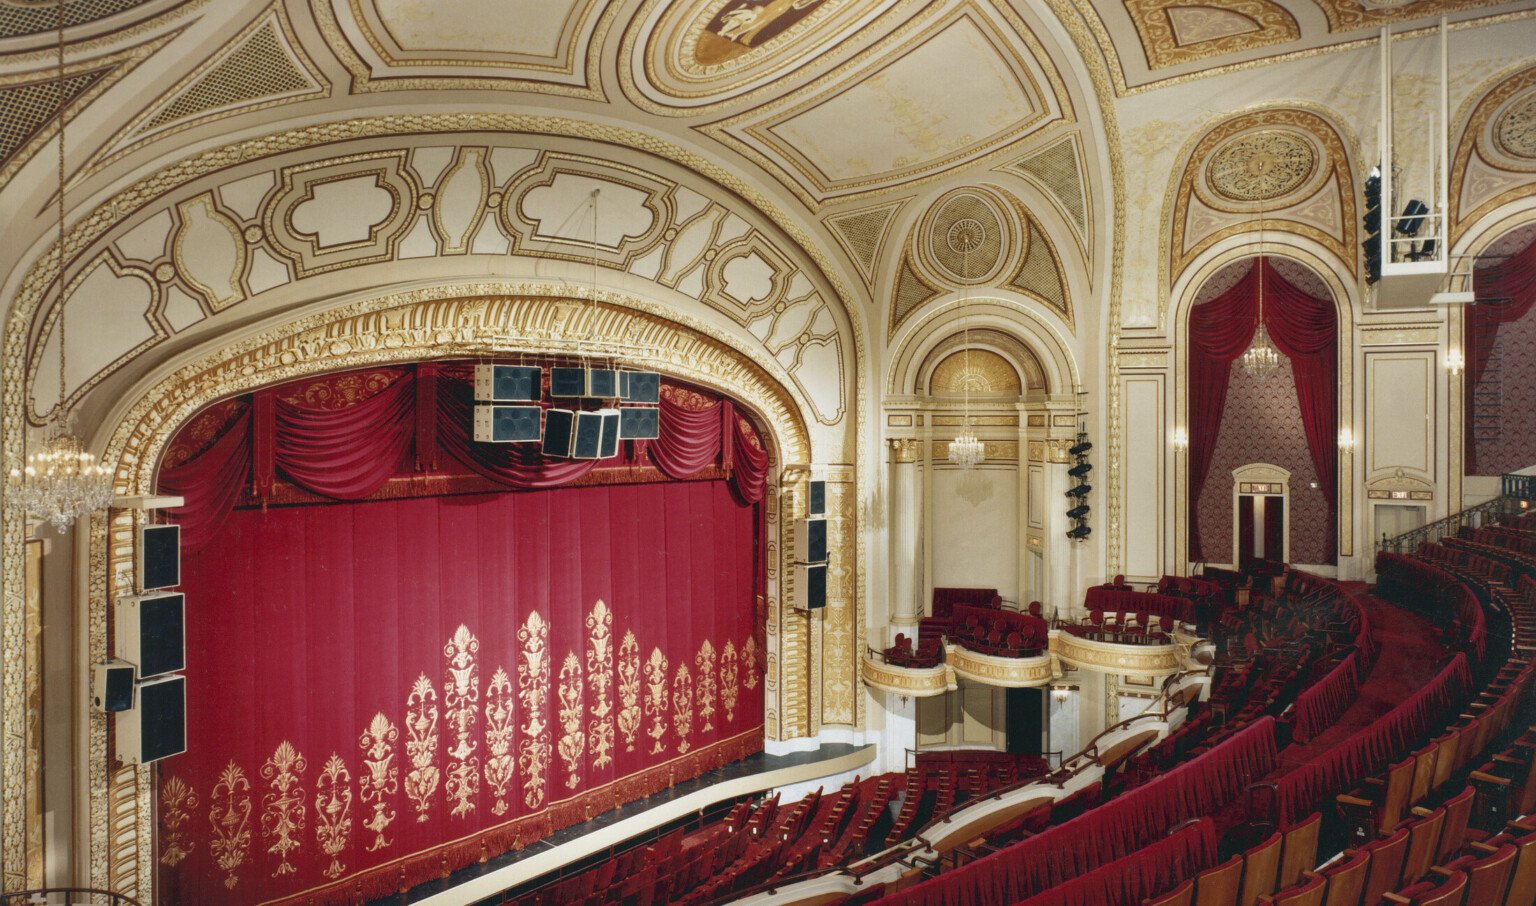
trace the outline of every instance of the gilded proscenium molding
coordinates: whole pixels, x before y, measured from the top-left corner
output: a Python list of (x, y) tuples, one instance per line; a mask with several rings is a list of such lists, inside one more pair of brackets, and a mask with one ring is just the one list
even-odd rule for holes
[[(1164, 208), (1169, 219), (1159, 260), (1161, 294), (1166, 299), (1186, 268), (1222, 239), (1256, 232), (1261, 210), (1267, 238), (1290, 233), (1312, 241), (1329, 250), (1354, 273), (1358, 262), (1356, 205), (1349, 153), (1340, 135), (1326, 118), (1312, 111), (1289, 107), (1258, 110), (1228, 118), (1203, 133), (1185, 156)], [(1250, 183), (1210, 170), (1217, 156), (1229, 145), (1246, 141), (1252, 146), (1248, 160), (1258, 165)], [(1309, 221), (1309, 209), (1321, 203), (1337, 207), (1337, 234)], [(1293, 175), (1282, 173), (1289, 161), (1300, 163), (1295, 147), (1311, 144), (1317, 160), (1302, 173)], [(1219, 219), (1206, 226), (1192, 223), (1192, 208), (1196, 202)], [(1246, 161), (1234, 159), (1228, 165), (1242, 168)], [(1275, 162), (1259, 161), (1261, 157), (1273, 157)]]
[(865, 684), (875, 689), (900, 695), (918, 697), (934, 697), (958, 689), (953, 665), (941, 664), (928, 668), (908, 668), (891, 666), (867, 654), (861, 659), (861, 676)]
[[(91, 357), (76, 353), (71, 361), (89, 375), (69, 393), (74, 401), (150, 347), (259, 295), (270, 285), (257, 283), (258, 264), (281, 271), (281, 286), (334, 270), (397, 262), (418, 235), (426, 235), (437, 258), (476, 253), (482, 261), (501, 262), (509, 240), (515, 255), (588, 263), (593, 255), (587, 244), (548, 234), (541, 219), (553, 216), (546, 203), (530, 201), (563, 176), (615, 186), (651, 220), (646, 230), (599, 243), (598, 263), (689, 296), (731, 319), (763, 345), (757, 360), (771, 371), (781, 371), (800, 388), (823, 425), (840, 423), (851, 403), (848, 361), (856, 361), (859, 349), (847, 342), (835, 310), (840, 301), (816, 285), (798, 250), (766, 235), (717, 201), (707, 201), (677, 180), (587, 156), (536, 148), (532, 160), (493, 176), (486, 161), (508, 144), (455, 144), (453, 164), (431, 182), (421, 175), (419, 157), (442, 146), (369, 149), (316, 160), (277, 160), (273, 169), (246, 176), (224, 176), (236, 185), (265, 175), (268, 188), (241, 213), (221, 202), (223, 186), (211, 180), (185, 187), (157, 204), (139, 208), (110, 234), (131, 234), (161, 220), (172, 225), (170, 250), (134, 246), (130, 265), (119, 265), (120, 243), (98, 240), (98, 248), (78, 256), (141, 280), (152, 298), (145, 316), (153, 335), (131, 348), (109, 348)], [(319, 191), (349, 184), (367, 197), (383, 196), (388, 206), (366, 215), (358, 204), (352, 220), (332, 218), (318, 234), (297, 226), (296, 217), (318, 204)], [(772, 264), (771, 289), (746, 302), (731, 295), (726, 268), (746, 258)], [(189, 296), (201, 316), (190, 323), (176, 323), (165, 312), (177, 291)], [(40, 339), (31, 351), (33, 376), (49, 370), (38, 365), (47, 343)], [(54, 305), (32, 336), (46, 338), (59, 311)], [(496, 255), (473, 249), (489, 235), (503, 242)], [(388, 285), (389, 275), (357, 278), (360, 285)], [(73, 287), (81, 285), (91, 270), (76, 264)], [(691, 203), (704, 206), (690, 215), (679, 213)], [(343, 226), (355, 233), (337, 242)], [(449, 217), (448, 197), (457, 198)]]
[(1101, 673), (1137, 676), (1165, 676), (1180, 672), (1183, 668), (1177, 644), (1151, 645), (1121, 644), (1091, 640), (1061, 632), (1053, 635), (1053, 649), (1063, 663), (1079, 668)]
[[(1337, 338), (1338, 414), (1354, 413), (1354, 392), (1355, 338), (1353, 312), (1356, 307), (1353, 276), (1340, 273), (1326, 261), (1299, 247), (1287, 245), (1266, 249), (1270, 257), (1291, 259), (1305, 266), (1322, 278), (1335, 305)], [(1203, 284), (1226, 265), (1254, 255), (1253, 247), (1239, 247), (1226, 250), (1199, 264), (1196, 272), (1191, 274), (1180, 297), (1170, 301), (1176, 317), (1173, 369), (1174, 386), (1173, 425), (1188, 425), (1189, 366), (1188, 321), (1194, 300)], [(1189, 522), (1189, 476), (1187, 455), (1174, 456), (1174, 564), (1188, 564)], [(1338, 555), (1353, 556), (1354, 538), (1353, 482), (1338, 483)], [(1341, 457), (1341, 478), (1344, 463)]]
[[(561, 63), (539, 63), (535, 59), (479, 61), (481, 68), (507, 70), (506, 77), (448, 75), (466, 68), (463, 60), (450, 59), (411, 61), (410, 66), (437, 70), (429, 75), (376, 75), (373, 68), (362, 57), (343, 30), (333, 4), (345, 4), (351, 21), (384, 68), (399, 67), (379, 38), (357, 0), (317, 0), (310, 4), (316, 24), (330, 49), (351, 75), (351, 93), (358, 94), (384, 91), (445, 90), (518, 90), (605, 102), (600, 76), (601, 54), (595, 51), (602, 46), (619, 10), (619, 4), (609, 4), (591, 28), (590, 36), (583, 41), (586, 25), (597, 5), (596, 0), (586, 0), (568, 37)], [(580, 73), (581, 84), (557, 81), (560, 76), (571, 79)], [(578, 60), (586, 61), (578, 70)]]
[[(1526, 142), (1536, 148), (1536, 120), (1529, 111), (1536, 99), (1536, 65), (1505, 75), (1479, 96), (1466, 120), (1453, 157), (1450, 185), (1457, 188), (1450, 193), (1452, 245), (1461, 242), (1468, 230), (1481, 219), (1510, 202), (1536, 194), (1536, 154), (1521, 154)], [(1463, 210), (1463, 195), (1478, 200), (1471, 210)], [(1525, 137), (1524, 142), (1510, 142), (1510, 135), (1517, 132)]]
[[(513, 352), (560, 353), (572, 350), (570, 336), (590, 336), (587, 346), (626, 345), (632, 363), (666, 372), (736, 396), (764, 423), (774, 463), (807, 461), (809, 454), (808, 430), (790, 392), (729, 346), (655, 316), (610, 305), (561, 299), (477, 296), (468, 288), (440, 288), (356, 303), (333, 312), (317, 314), (249, 338), (190, 363), (143, 392), (118, 422), (103, 454), (120, 494), (149, 493), (163, 446), (185, 421), (214, 400), (315, 373), (393, 362)], [(92, 882), (145, 897), (150, 872), (152, 799), (147, 769), (118, 771), (110, 780), (106, 716), (92, 715), (90, 727)], [(91, 542), (92, 580), (89, 603), (89, 644), (93, 657), (106, 656), (108, 576), (113, 577), (113, 594), (125, 591), (132, 581), (131, 515), (115, 514), (110, 545), (104, 517), (94, 521)], [(774, 523), (770, 522), (767, 549), (780, 548)], [(781, 707), (770, 689), (768, 706)], [(131, 785), (133, 797), (117, 794)]]

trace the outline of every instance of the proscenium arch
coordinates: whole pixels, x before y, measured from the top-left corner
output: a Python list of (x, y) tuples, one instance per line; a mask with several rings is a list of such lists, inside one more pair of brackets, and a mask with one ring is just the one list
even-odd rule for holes
[[(1337, 351), (1337, 418), (1342, 425), (1355, 423), (1353, 380), (1354, 355), (1353, 338), (1355, 299), (1353, 278), (1327, 250), (1296, 236), (1283, 235), (1272, 241), (1267, 235), (1261, 251), (1265, 257), (1285, 259), (1305, 267), (1325, 282), (1335, 306)], [(1188, 427), (1189, 360), (1189, 319), (1200, 288), (1221, 269), (1236, 261), (1258, 257), (1261, 250), (1255, 234), (1236, 237), (1213, 248), (1191, 263), (1180, 277), (1173, 296), (1174, 334), (1173, 427)], [(1174, 524), (1173, 564), (1181, 568), (1189, 562), (1189, 474), (1186, 456), (1176, 456), (1174, 460), (1173, 520)], [(1338, 451), (1337, 509), (1337, 556), (1353, 556), (1353, 497), (1352, 478), (1353, 452)]]
[[(657, 315), (614, 304), (559, 296), (485, 294), (470, 285), (439, 287), (361, 301), (268, 326), (232, 344), (191, 354), (137, 382), (105, 419), (103, 463), (111, 472), (117, 494), (152, 493), (163, 446), (186, 422), (214, 401), (302, 377), (379, 364), (519, 352), (545, 354), (571, 353), (575, 345), (567, 336), (582, 336), (584, 344), (625, 343), (624, 363), (661, 371), (730, 395), (759, 424), (775, 465), (763, 505), (768, 534), (762, 546), (771, 590), (779, 581), (780, 520), (788, 516), (778, 504), (779, 477), (785, 464), (806, 464), (811, 453), (806, 417), (789, 391), (739, 351), (721, 341)], [(146, 772), (130, 766), (109, 772), (106, 715), (87, 714), (89, 802), (81, 823), (89, 828), (91, 877), (118, 881), (126, 873), (146, 896), (153, 877), (154, 856), (148, 836), (155, 792)], [(119, 510), (91, 519), (87, 549), (91, 575), (86, 600), (87, 643), (92, 661), (106, 656), (108, 602), (130, 582), (135, 511)], [(811, 661), (810, 637), (769, 631), (765, 710), (784, 717), (786, 695), (800, 694), (777, 683), (775, 663)], [(110, 833), (131, 801), (139, 834), (131, 841)]]
[(979, 298), (953, 294), (946, 300), (929, 306), (919, 315), (908, 319), (895, 336), (885, 379), (885, 394), (889, 396), (926, 395), (922, 365), (933, 349), (966, 327), (997, 330), (1015, 339), (1032, 352), (1044, 371), (1047, 387), (1056, 393), (1069, 392), (1080, 380), (1076, 361), (1059, 325), (1059, 320), (1039, 314), (1034, 308), (1040, 304), (1025, 296), (988, 288), (985, 297)]

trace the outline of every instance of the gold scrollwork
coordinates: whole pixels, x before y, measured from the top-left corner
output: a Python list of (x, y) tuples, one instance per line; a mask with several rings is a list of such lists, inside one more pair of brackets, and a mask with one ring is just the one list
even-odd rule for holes
[(644, 668), (647, 685), (647, 694), (646, 705), (652, 717), (653, 724), (647, 732), (654, 742), (651, 754), (660, 754), (663, 750), (662, 739), (666, 731), (666, 716), (668, 707), (667, 686), (669, 664), (668, 660), (659, 648), (654, 648)]
[(524, 802), (530, 808), (538, 808), (544, 801), (547, 772), (551, 756), (551, 748), (545, 711), (549, 691), (550, 669), (547, 649), (549, 626), (537, 611), (531, 613), (517, 633), (522, 647), (523, 662), (518, 665), (519, 695), (526, 721), (521, 728), (524, 738), (519, 745), (519, 765), (524, 781)]
[(559, 690), (560, 706), (558, 714), (563, 733), (558, 743), (558, 749), (567, 770), (566, 786), (574, 791), (581, 783), (581, 767), (586, 748), (586, 737), (582, 729), (582, 677), (581, 664), (574, 652), (568, 652), (559, 674)]
[(593, 702), (590, 708), (591, 721), (587, 727), (593, 769), (605, 767), (613, 761), (611, 753), (614, 743), (613, 705), (609, 695), (614, 679), (612, 639), (612, 614), (603, 600), (598, 600), (585, 621), (589, 634), (586, 664), (588, 681)]
[(440, 779), (440, 772), (435, 763), (438, 743), (437, 725), (439, 717), (436, 692), (426, 674), (422, 672), (415, 681), (407, 699), (407, 734), (406, 751), (413, 768), (406, 777), (405, 792), (418, 811), (417, 822), (428, 821), (429, 800), (435, 792)]
[(617, 670), (619, 679), (619, 695), (621, 707), (618, 717), (618, 728), (624, 737), (626, 751), (633, 751), (636, 733), (640, 730), (642, 715), (639, 701), (640, 683), (640, 666), (637, 640), (632, 631), (627, 630), (620, 645)]
[(720, 689), (721, 703), (725, 713), (725, 722), (734, 723), (734, 711), (738, 700), (739, 678), (737, 653), (733, 642), (728, 639), (722, 651), (720, 661)]
[(702, 722), (701, 732), (708, 732), (714, 729), (712, 719), (715, 713), (715, 703), (717, 694), (716, 655), (712, 644), (706, 638), (696, 656), (698, 714)]
[(209, 819), (215, 835), (210, 842), (210, 852), (219, 868), (226, 873), (223, 885), (232, 890), (239, 880), (236, 870), (248, 860), (251, 841), (251, 830), (249, 824), (252, 808), (249, 792), (250, 784), (242, 769), (233, 760), (223, 769), (210, 797), (210, 810)]
[(507, 788), (515, 777), (515, 758), (512, 752), (514, 695), (509, 675), (504, 668), (498, 666), (486, 690), (485, 717), (488, 755), (484, 768), (486, 784), (496, 798), (491, 812), (499, 817), (508, 811), (506, 799)]
[(350, 842), (351, 825), (350, 808), (354, 797), (350, 787), (351, 775), (338, 753), (331, 753), (316, 783), (317, 792), (315, 800), (316, 818), (316, 838), (323, 852), (331, 857), (331, 863), (323, 870), (323, 874), (332, 879), (339, 878), (346, 870), (339, 858)]
[(677, 750), (679, 754), (685, 754), (692, 747), (689, 738), (692, 731), (694, 695), (692, 678), (686, 663), (679, 663), (674, 676), (672, 700), (673, 710), (673, 725), (679, 739)]
[(744, 685), (749, 690), (755, 690), (758, 684), (757, 655), (757, 645), (754, 637), (749, 637), (742, 648), (742, 661), (745, 674)]
[(182, 829), (200, 803), (197, 793), (175, 775), (171, 775), (162, 783), (160, 797), (160, 818), (162, 842), (160, 862), (167, 867), (174, 867), (195, 850), (196, 842)]
[(263, 797), (264, 809), (261, 821), (264, 836), (273, 842), (266, 850), (279, 858), (279, 864), (273, 872), (273, 878), (293, 873), (297, 870), (288, 860), (289, 855), (301, 846), (299, 838), (305, 828), (307, 820), (301, 776), (307, 767), (307, 761), (288, 740), (282, 740), (261, 769), (261, 776), (271, 784), (273, 791)]
[(362, 802), (372, 809), (372, 814), (362, 826), (376, 834), (376, 838), (367, 849), (372, 852), (391, 845), (383, 833), (396, 816), (395, 810), (389, 808), (385, 797), (396, 795), (399, 787), (398, 768), (395, 764), (393, 746), (398, 738), (398, 730), (383, 712), (377, 712), (368, 727), (360, 736), (359, 743), (367, 773), (359, 778)]
[(454, 803), (450, 812), (454, 817), (465, 817), (475, 808), (474, 800), (479, 790), (480, 762), (475, 753), (479, 745), (474, 735), (478, 713), (479, 689), (478, 666), (475, 659), (479, 646), (478, 639), (462, 623), (443, 649), (448, 662), (444, 694), (445, 716), (455, 735), (455, 745), (449, 750), (445, 793)]

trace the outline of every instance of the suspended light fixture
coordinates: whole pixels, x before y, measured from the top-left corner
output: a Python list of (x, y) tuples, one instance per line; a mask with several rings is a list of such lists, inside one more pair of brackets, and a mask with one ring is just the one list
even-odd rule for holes
[(56, 82), (58, 150), (57, 238), (55, 250), (55, 270), (59, 289), (57, 323), (59, 339), (59, 398), (41, 445), (27, 456), (24, 467), (13, 465), (9, 471), (8, 491), (23, 509), (61, 530), (70, 526), (77, 517), (104, 510), (113, 499), (111, 477), (70, 430), (66, 377), (66, 303), (67, 275), (65, 271), (65, 122), (64, 1), (57, 0), (57, 73)]
[(968, 313), (970, 280), (968, 263), (969, 251), (980, 246), (984, 236), (984, 228), (980, 222), (968, 218), (952, 225), (948, 238), (952, 248), (958, 246), (962, 254), (962, 261), (965, 284), (962, 295), (963, 355), (962, 383), (964, 392), (963, 417), (961, 430), (948, 449), (949, 461), (967, 470), (985, 460), (984, 445), (972, 430), (969, 403), (971, 372), (969, 364)]
[(1263, 238), (1263, 213), (1261, 209), (1259, 220), (1259, 256), (1255, 264), (1258, 271), (1258, 315), (1256, 331), (1248, 349), (1241, 355), (1241, 365), (1246, 373), (1262, 382), (1280, 366), (1281, 355), (1269, 338), (1265, 324), (1263, 308), (1264, 298), (1264, 274), (1265, 266)]

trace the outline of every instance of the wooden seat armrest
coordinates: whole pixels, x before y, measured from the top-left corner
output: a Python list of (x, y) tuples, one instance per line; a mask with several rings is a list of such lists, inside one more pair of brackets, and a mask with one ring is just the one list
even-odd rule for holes
[(1363, 782), (1368, 785), (1375, 786), (1385, 786), (1386, 781), (1382, 779), (1374, 777), (1366, 777)]
[(1315, 880), (1324, 877), (1324, 876), (1310, 869), (1303, 869), (1301, 875), (1308, 880)]
[(1516, 820), (1511, 820), (1506, 823), (1506, 827), (1515, 829), (1523, 833), (1528, 833), (1536, 831), (1536, 825)]
[(1335, 799), (1339, 804), (1363, 807), (1374, 807), (1375, 803), (1369, 800), (1344, 794), (1338, 794)]
[(1498, 753), (1492, 756), (1492, 761), (1498, 763), (1516, 765), (1524, 765), (1527, 761)]
[(1474, 841), (1467, 845), (1472, 849), (1485, 854), (1492, 854), (1498, 852), (1498, 848), (1479, 841)]
[(1512, 781), (1506, 778), (1495, 776), (1479, 771), (1472, 771), (1469, 776), (1471, 780), (1496, 784), (1502, 786), (1506, 786), (1510, 785)]
[(1429, 872), (1443, 878), (1449, 878), (1456, 873), (1441, 866), (1430, 866)]
[(1389, 892), (1383, 894), (1384, 900), (1391, 903), (1402, 904), (1402, 906), (1411, 906), (1412, 901), (1411, 898), (1402, 897), (1394, 893)]
[(1433, 813), (1432, 810), (1420, 806), (1416, 806), (1411, 809), (1411, 814), (1417, 817), (1423, 818), (1428, 817)]

